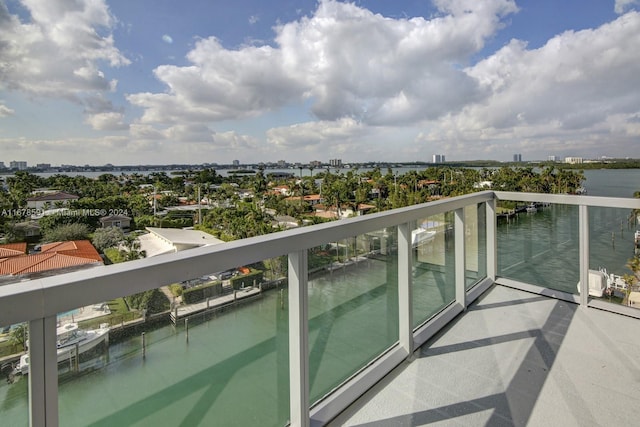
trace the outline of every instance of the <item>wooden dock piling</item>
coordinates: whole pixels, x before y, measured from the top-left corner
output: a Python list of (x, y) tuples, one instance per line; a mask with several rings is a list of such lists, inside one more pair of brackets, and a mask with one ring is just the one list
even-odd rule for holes
[(142, 356), (144, 360), (146, 357), (146, 345), (145, 332), (142, 332), (141, 336), (142, 348)]

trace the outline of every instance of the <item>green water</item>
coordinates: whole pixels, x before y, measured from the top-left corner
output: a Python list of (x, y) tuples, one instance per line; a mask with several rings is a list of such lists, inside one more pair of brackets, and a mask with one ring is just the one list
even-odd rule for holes
[[(265, 293), (261, 299), (210, 318), (190, 318), (189, 341), (183, 327), (166, 326), (146, 333), (146, 358), (141, 357), (141, 339), (137, 336), (110, 346), (108, 357), (102, 356), (85, 363), (81, 375), (64, 374), (61, 378), (59, 395), (60, 423), (65, 426), (162, 425), (185, 425), (264, 426), (284, 424), (288, 418), (288, 314), (286, 306), (286, 291), (273, 290)], [(396, 281), (387, 282), (387, 270), (396, 271), (385, 257), (378, 257), (312, 280), (309, 287), (310, 379), (312, 400), (316, 400), (398, 340)], [(26, 379), (15, 384), (1, 387), (2, 419), (12, 425), (27, 425)]]
[[(557, 290), (577, 294), (577, 284), (579, 280), (579, 228), (578, 206), (553, 205), (539, 209), (536, 213), (521, 214), (511, 221), (500, 223), (498, 230), (498, 274), (507, 277)], [(637, 227), (630, 210), (594, 207), (588, 207), (589, 225), (589, 267), (593, 269), (606, 268), (608, 272), (623, 275), (631, 272), (626, 266), (628, 260), (634, 256), (634, 234)], [(632, 197), (634, 192), (640, 190), (640, 170), (590, 170), (585, 172), (588, 195), (614, 197)]]

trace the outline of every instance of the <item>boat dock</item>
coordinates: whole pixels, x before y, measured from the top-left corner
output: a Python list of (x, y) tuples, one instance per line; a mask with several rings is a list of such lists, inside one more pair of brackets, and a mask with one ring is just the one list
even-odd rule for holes
[(192, 304), (176, 306), (171, 310), (170, 315), (171, 320), (175, 325), (179, 319), (185, 318), (198, 313), (231, 305), (246, 299), (258, 296), (262, 293), (262, 287), (261, 285), (257, 287), (250, 287), (238, 290), (234, 290), (232, 293), (214, 298), (208, 298), (204, 301)]
[(501, 218), (509, 220), (513, 217), (515, 217), (520, 213), (534, 213), (540, 208), (544, 208), (550, 205), (547, 203), (530, 203), (525, 205), (518, 205), (512, 209), (503, 209), (505, 208), (498, 209), (497, 218)]

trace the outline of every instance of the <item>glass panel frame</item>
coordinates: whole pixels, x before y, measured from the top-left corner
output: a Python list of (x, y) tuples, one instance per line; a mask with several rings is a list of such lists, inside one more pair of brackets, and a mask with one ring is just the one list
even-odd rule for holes
[[(389, 228), (333, 242), (309, 250), (308, 304), (309, 322), (309, 380), (310, 402), (314, 403), (359, 371), (399, 340), (399, 319), (397, 274), (397, 227)], [(318, 261), (322, 254), (324, 261)]]
[(450, 304), (456, 300), (455, 277), (455, 247), (454, 224), (454, 211), (449, 211), (444, 213), (427, 217), (418, 221), (412, 233), (413, 278), (412, 282), (413, 290), (413, 324), (414, 330)]
[(502, 212), (498, 218), (497, 237), (497, 247), (498, 275), (504, 277), (550, 289), (577, 295), (579, 278), (579, 210), (577, 205), (549, 204), (530, 204), (521, 202), (508, 213)]

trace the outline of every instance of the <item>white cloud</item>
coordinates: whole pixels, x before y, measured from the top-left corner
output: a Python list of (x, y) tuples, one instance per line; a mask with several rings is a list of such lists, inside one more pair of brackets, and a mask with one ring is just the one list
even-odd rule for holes
[(172, 37), (166, 34), (165, 33), (162, 37), (162, 40), (166, 43), (170, 44), (174, 42), (173, 41)]
[(104, 0), (21, 0), (21, 3), (31, 16), (22, 22), (17, 15), (11, 15), (4, 2), (0, 0), (0, 67), (0, 89), (24, 92), (30, 96), (63, 98), (83, 104), (91, 103), (97, 93), (113, 90), (116, 83), (109, 80), (100, 68), (104, 63), (114, 68), (130, 63), (114, 45), (113, 39), (109, 32), (115, 23)]
[(639, 5), (640, 1), (636, 0), (615, 0), (614, 11), (618, 14), (622, 14), (626, 12), (634, 6)]
[(553, 147), (554, 141), (598, 135), (604, 141), (611, 130), (605, 124), (611, 116), (626, 117), (640, 113), (640, 63), (637, 52), (640, 52), (640, 13), (630, 12), (607, 24), (595, 29), (575, 32), (569, 31), (554, 37), (539, 49), (528, 50), (525, 43), (515, 40), (492, 55), (466, 70), (467, 74), (478, 82), (489, 95), (484, 101), (466, 105), (460, 113), (453, 113), (433, 124), (426, 134), (430, 140), (444, 140), (461, 139), (467, 141), (516, 141), (528, 138), (541, 140), (541, 144), (528, 148), (538, 151)]
[[(218, 155), (222, 153), (231, 154), (240, 150), (250, 150), (254, 153), (264, 149), (256, 138), (238, 133), (234, 131), (216, 132), (206, 125), (200, 124), (179, 124), (165, 128), (160, 128), (146, 124), (135, 123), (130, 126), (130, 133), (132, 140), (139, 144), (152, 144), (165, 150), (181, 150), (185, 152), (200, 152), (205, 159), (207, 155), (214, 154)], [(195, 158), (194, 163), (202, 162), (204, 158)]]
[(160, 140), (167, 139), (165, 135), (162, 131), (155, 128), (153, 126), (140, 124), (131, 124), (129, 129), (131, 137), (135, 140)]
[(125, 130), (130, 127), (123, 121), (124, 117), (122, 113), (112, 112), (107, 112), (103, 113), (99, 113), (87, 115), (86, 122), (91, 125), (93, 129), (98, 130), (110, 130), (108, 131)]
[(5, 105), (1, 103), (0, 104), (0, 118), (10, 116), (14, 114), (14, 110), (11, 109)]
[(517, 10), (514, 2), (506, 0), (437, 2), (444, 16), (430, 20), (421, 18), (405, 19), (386, 18), (350, 3), (322, 0), (313, 16), (276, 27), (276, 46), (244, 46), (236, 50), (225, 49), (214, 37), (198, 41), (195, 47), (187, 56), (192, 65), (181, 67), (164, 64), (155, 70), (156, 77), (168, 87), (167, 93), (141, 93), (130, 95), (127, 100), (145, 110), (141, 121), (145, 123), (165, 123), (213, 121), (251, 117), (306, 99), (311, 101), (313, 115), (322, 120), (335, 120), (344, 117), (352, 117), (369, 124), (401, 124), (436, 118), (450, 111), (458, 110), (471, 100), (480, 99), (483, 95), (475, 81), (459, 67), (483, 47), (485, 42), (500, 26), (500, 18)]
[(167, 129), (163, 132), (168, 140), (182, 142), (213, 142), (213, 136), (215, 132), (205, 125), (201, 124), (187, 124), (185, 125), (176, 125)]
[[(632, 11), (599, 28), (559, 34), (539, 49), (528, 49), (526, 42), (514, 40), (484, 60), (472, 65), (470, 59), (484, 47), (484, 43), (503, 26), (502, 18), (518, 11), (513, 1), (436, 0), (440, 14), (432, 18), (390, 19), (352, 4), (323, 0), (313, 15), (276, 27), (275, 46), (244, 46), (235, 50), (225, 49), (216, 38), (200, 40), (188, 55), (190, 67), (162, 66), (154, 70), (159, 80), (167, 85), (167, 93), (143, 93), (131, 95), (129, 101), (145, 110), (140, 123), (171, 124), (210, 122), (254, 117), (290, 105), (304, 105), (317, 121), (270, 129), (266, 133), (267, 144), (278, 149), (315, 151), (320, 144), (343, 153), (351, 147), (368, 147), (365, 138), (380, 128), (423, 129), (415, 143), (439, 144), (465, 154), (503, 155), (509, 141), (531, 151), (556, 148), (563, 140), (572, 145), (611, 132), (610, 115), (639, 113), (640, 89), (640, 16)], [(472, 141), (472, 151), (462, 148), (458, 141)]]
[(274, 128), (267, 131), (267, 141), (275, 146), (275, 149), (289, 149), (295, 147), (307, 147), (322, 144), (325, 149), (330, 149), (332, 144), (339, 144), (357, 137), (363, 136), (367, 131), (365, 127), (351, 118), (344, 118), (334, 121), (319, 121), (303, 123), (284, 127)]
[(248, 21), (250, 25), (254, 25), (258, 22), (260, 21), (260, 17), (256, 15), (251, 15), (248, 19)]
[(255, 138), (248, 135), (243, 135), (233, 131), (225, 131), (227, 132), (216, 133), (214, 136), (214, 142), (217, 147), (222, 148), (230, 153), (238, 153), (239, 150), (260, 150), (259, 142)]
[[(557, 153), (572, 149), (572, 154), (587, 156), (605, 144), (626, 155), (637, 155), (640, 109), (640, 13), (629, 11), (639, 0), (617, 0), (615, 6), (619, 18), (598, 28), (560, 33), (538, 49), (530, 49), (525, 41), (513, 40), (478, 63), (476, 58), (518, 8), (513, 0), (433, 0), (438, 12), (429, 18), (387, 18), (351, 3), (321, 0), (313, 14), (277, 26), (271, 43), (253, 42), (231, 49), (214, 37), (199, 39), (187, 56), (187, 66), (161, 65), (153, 71), (165, 91), (128, 94), (127, 100), (143, 112), (129, 127), (129, 136), (115, 140), (99, 139), (92, 143), (110, 162), (121, 163), (121, 158), (111, 159), (107, 147), (118, 147), (125, 154), (149, 161), (228, 161), (244, 150), (253, 161), (272, 160), (275, 155), (304, 159), (343, 155), (354, 160), (424, 158), (435, 152), (467, 158), (504, 158), (504, 153)], [(32, 96), (62, 97), (83, 104), (86, 122), (99, 131), (127, 129), (122, 113), (113, 107), (108, 92), (116, 91), (117, 81), (109, 77), (109, 69), (130, 63), (116, 47), (110, 32), (116, 22), (103, 0), (20, 0), (31, 17), (21, 19), (9, 13), (4, 0), (0, 0), (0, 90), (25, 92)], [(13, 99), (0, 102), (0, 117), (7, 117), (19, 109)], [(50, 147), (50, 142), (19, 140), (22, 148)], [(78, 139), (60, 146), (85, 147)], [(237, 131), (215, 132), (235, 127)]]
[(230, 51), (223, 48), (215, 37), (197, 41), (195, 49), (188, 54), (188, 58), (194, 65), (186, 67), (164, 65), (156, 68), (155, 75), (168, 86), (170, 92), (161, 94), (145, 93), (132, 94), (127, 98), (132, 104), (146, 109), (140, 121), (146, 123), (173, 123), (213, 121), (255, 116), (260, 113), (283, 105), (301, 94), (300, 85), (287, 76), (282, 67), (282, 59), (279, 51), (268, 46), (258, 47), (246, 47), (237, 51)]

